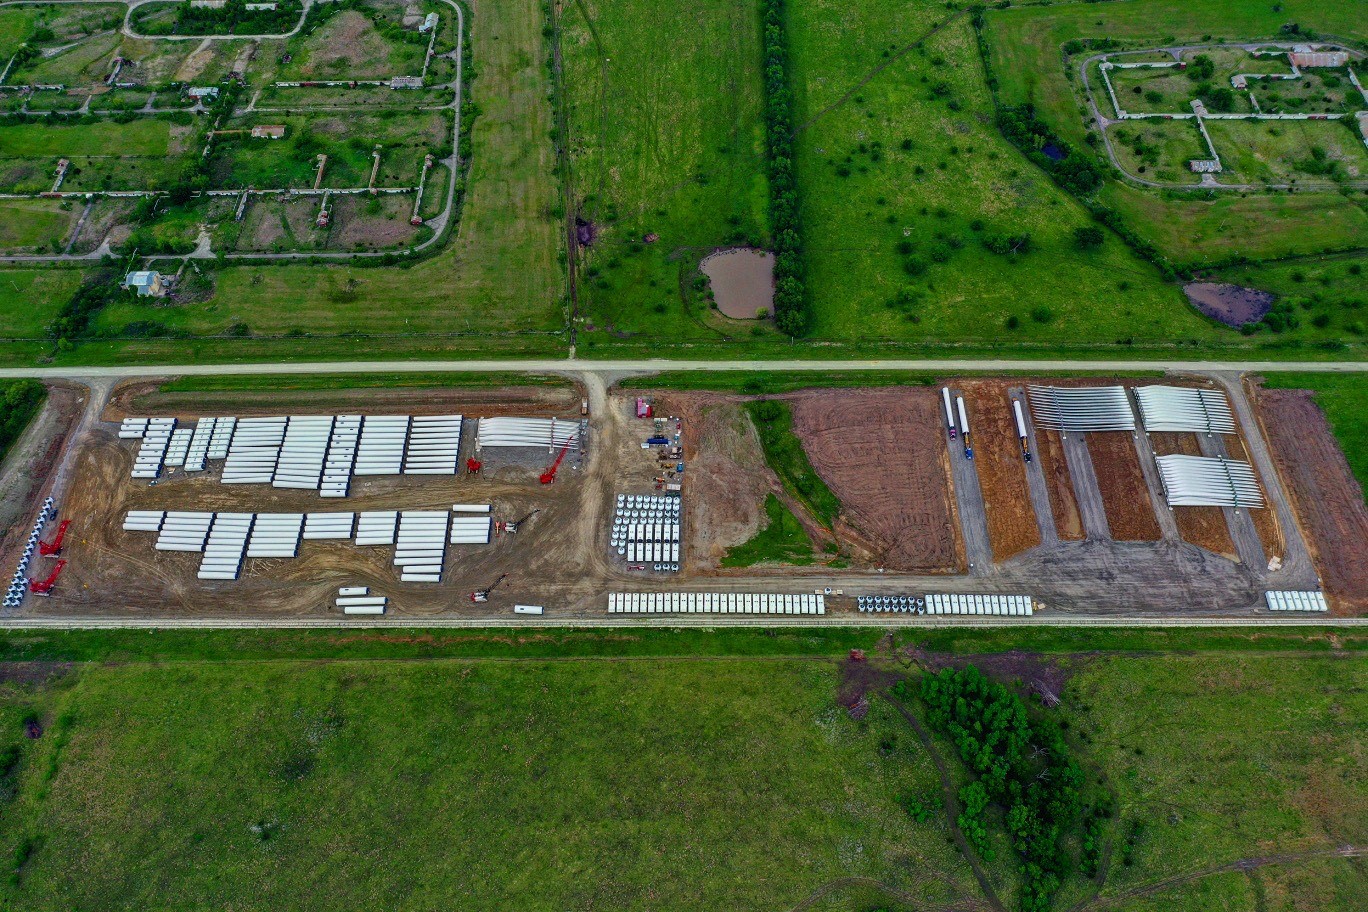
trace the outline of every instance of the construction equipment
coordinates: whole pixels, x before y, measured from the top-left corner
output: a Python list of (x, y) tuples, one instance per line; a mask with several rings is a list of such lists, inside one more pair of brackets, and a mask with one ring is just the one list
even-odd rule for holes
[(51, 542), (39, 542), (39, 553), (44, 556), (52, 556), (60, 553), (66, 532), (70, 524), (70, 519), (62, 521), (58, 528), (57, 534)]
[(487, 588), (474, 591), (470, 594), (471, 601), (477, 603), (487, 602), (491, 592), (503, 582), (508, 574), (503, 574), (491, 585)]
[(544, 485), (553, 483), (556, 477), (557, 472), (574, 438), (571, 438), (566, 440), (556, 458), (549, 468), (542, 473), (539, 479), (540, 483)]
[(496, 522), (495, 529), (497, 533), (516, 534), (520, 526), (527, 521), (534, 515), (541, 510), (535, 509), (517, 520), (511, 521)]
[(36, 595), (49, 596), (59, 576), (68, 562), (63, 559), (57, 561), (48, 577), (40, 581), (30, 578), (29, 583), (29, 590)]
[(467, 474), (480, 474), (482, 470), (482, 462), (474, 458), (467, 458), (466, 465)]

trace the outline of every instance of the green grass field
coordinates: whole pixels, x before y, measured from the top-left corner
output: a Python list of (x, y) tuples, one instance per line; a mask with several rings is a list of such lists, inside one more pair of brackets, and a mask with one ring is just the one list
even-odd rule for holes
[[(1192, 311), (1172, 284), (1113, 237), (1095, 251), (1077, 251), (1072, 232), (1092, 222), (1085, 211), (1007, 143), (992, 123), (993, 111), (968, 18), (957, 16), (919, 49), (897, 58), (898, 50), (950, 15), (942, 4), (880, 2), (856, 5), (813, 1), (790, 10), (800, 133), (798, 166), (807, 232), (809, 275), (819, 335), (844, 339), (879, 338), (940, 342), (954, 340), (996, 344), (1061, 342), (1101, 344), (1218, 340), (1229, 335)], [(986, 247), (993, 235), (1030, 235), (1030, 251), (1022, 255), (993, 253)]]
[(610, 3), (582, 0), (566, 6), (562, 29), (574, 180), (582, 217), (598, 226), (598, 237), (584, 253), (579, 289), (581, 313), (602, 334), (643, 333), (674, 338), (711, 336), (712, 317), (693, 285), (699, 259), (722, 244), (768, 244), (767, 190), (762, 153), (759, 11), (755, 0), (706, 0), (700, 5), (668, 6), (636, 0)]
[(165, 157), (171, 150), (172, 124), (164, 118), (144, 117), (125, 123), (107, 121), (69, 125), (44, 123), (0, 124), (0, 157), (96, 156), (141, 157)]
[(1273, 388), (1306, 389), (1314, 391), (1315, 401), (1325, 413), (1350, 466), (1368, 498), (1368, 378), (1356, 375), (1285, 374), (1268, 374), (1264, 385)]
[[(1081, 147), (1088, 138), (1088, 118), (1076, 69), (1094, 51), (1085, 50), (1065, 59), (1061, 48), (1069, 41), (1110, 38), (1129, 48), (1277, 38), (1287, 22), (1351, 40), (1364, 38), (1362, 3), (1325, 4), (1307, 0), (1267, 3), (1262, 0), (1137, 0), (1110, 4), (1065, 4), (989, 10), (986, 17), (991, 62), (1004, 104), (1034, 103), (1040, 114), (1060, 136)], [(1296, 198), (1256, 193), (1246, 195), (1222, 194), (1214, 200), (1196, 199), (1186, 194), (1162, 195), (1109, 181), (1101, 199), (1122, 213), (1133, 227), (1178, 263), (1211, 262), (1235, 252), (1261, 258), (1361, 245), (1366, 221), (1361, 194), (1347, 200), (1332, 193), (1298, 194)]]
[[(663, 631), (553, 632), (525, 638), (492, 631), (420, 632), (415, 636), (341, 632), (87, 633), (6, 636), (0, 646), (11, 657), (62, 654), (62, 643), (92, 646), (76, 666), (29, 666), (0, 685), (0, 852), (15, 875), (0, 886), (10, 909), (315, 908), (318, 896), (355, 906), (520, 908), (788, 909), (826, 888), (815, 909), (850, 912), (981, 901), (979, 885), (950, 842), (935, 765), (905, 721), (877, 696), (865, 721), (853, 722), (837, 702), (838, 658), (852, 642), (847, 632)], [(1349, 633), (1332, 649), (1327, 634), (1172, 631), (1066, 631), (1061, 636), (1103, 651), (1052, 656), (1071, 676), (1058, 711), (1077, 757), (1118, 799), (1108, 838), (1144, 824), (1126, 863), (1117, 845), (1101, 898), (1122, 909), (1358, 909), (1368, 880), (1352, 861), (1313, 854), (1368, 839), (1362, 744), (1367, 674), (1362, 638)], [(944, 631), (915, 638), (975, 649), (1044, 644), (1050, 632)], [(426, 660), (344, 659), (301, 661), (300, 643), (338, 657), (360, 643)], [(1012, 863), (1001, 855), (985, 872), (1009, 908), (1015, 908)], [(444, 640), (515, 660), (435, 659)], [(1088, 899), (1091, 887), (1073, 875), (1057, 907)], [(1204, 870), (1253, 858), (1270, 860), (1237, 877)], [(933, 807), (922, 823), (898, 805), (910, 795)], [(755, 658), (705, 658), (726, 642)], [(174, 662), (163, 649), (178, 640), (200, 644)], [(650, 658), (616, 659), (635, 642), (652, 650)], [(1250, 898), (1262, 886), (1277, 902), (1257, 906)], [(1187, 873), (1170, 889), (1149, 897), (1152, 886)], [(37, 741), (23, 737), (28, 719), (43, 726)], [(1121, 651), (1196, 647), (1196, 654)], [(545, 661), (531, 656), (574, 654), (578, 661)], [(881, 633), (868, 630), (857, 641), (870, 648)], [(951, 782), (964, 781), (952, 759)]]
[(796, 565), (812, 564), (812, 542), (799, 521), (773, 493), (766, 495), (764, 505), (766, 524), (755, 536), (743, 543), (730, 549), (721, 562), (722, 567), (747, 567), (762, 563), (772, 562)]
[(64, 240), (73, 223), (73, 212), (61, 210), (59, 201), (49, 200), (7, 200), (0, 203), (0, 249), (7, 251), (27, 252), (36, 248), (46, 248), (45, 252), (53, 252), (52, 243)]
[[(1282, 264), (1234, 267), (1215, 274), (1215, 278), (1241, 285), (1265, 289), (1279, 295), (1281, 301), (1291, 305), (1293, 314), (1300, 324), (1294, 333), (1305, 338), (1321, 338), (1328, 347), (1342, 339), (1353, 343), (1352, 352), (1362, 351), (1368, 332), (1368, 289), (1364, 288), (1363, 273), (1368, 266), (1368, 255), (1298, 260)], [(1270, 341), (1280, 338), (1280, 334), (1268, 334), (1260, 337)]]

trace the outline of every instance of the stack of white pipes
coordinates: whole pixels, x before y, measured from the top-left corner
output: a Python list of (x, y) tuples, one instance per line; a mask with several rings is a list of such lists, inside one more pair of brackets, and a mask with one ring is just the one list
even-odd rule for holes
[(440, 582), (444, 560), (449, 516), (446, 511), (403, 511), (399, 517), (395, 564), (400, 569), (402, 582)]

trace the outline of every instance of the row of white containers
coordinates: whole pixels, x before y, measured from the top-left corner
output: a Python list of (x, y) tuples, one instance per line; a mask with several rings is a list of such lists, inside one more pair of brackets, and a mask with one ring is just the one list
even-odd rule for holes
[(1311, 591), (1284, 591), (1267, 591), (1265, 595), (1268, 608), (1275, 611), (1301, 611), (1324, 612), (1328, 611), (1328, 606), (1323, 592), (1319, 590)]
[(926, 595), (926, 615), (979, 615), (1010, 616), (1033, 616), (1033, 601), (1030, 596), (1020, 595), (978, 595), (938, 594), (932, 593)]
[(631, 562), (668, 563), (676, 565), (679, 561), (680, 547), (678, 543), (647, 542), (630, 542), (617, 547), (618, 554)]
[(653, 593), (609, 593), (608, 613), (649, 614), (683, 614), (700, 613), (790, 615), (823, 615), (825, 611), (824, 595), (791, 595), (783, 594), (657, 592)]

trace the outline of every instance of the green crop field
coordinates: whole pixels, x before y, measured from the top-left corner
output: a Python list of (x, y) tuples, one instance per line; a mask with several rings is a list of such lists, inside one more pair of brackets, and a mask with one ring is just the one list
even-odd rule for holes
[(709, 335), (707, 313), (690, 288), (699, 260), (713, 248), (725, 244), (768, 244), (767, 191), (762, 155), (759, 11), (755, 0), (710, 0), (687, 6), (584, 0), (566, 6), (561, 40), (566, 62), (566, 90), (575, 187), (584, 218), (597, 226), (598, 236), (585, 253), (579, 294), (581, 311), (589, 325), (604, 333), (650, 333), (656, 338)]
[[(1006, 104), (1032, 103), (1051, 128), (1066, 140), (1082, 147), (1088, 140), (1088, 120), (1077, 68), (1095, 49), (1064, 56), (1066, 42), (1111, 39), (1128, 48), (1287, 38), (1281, 28), (1288, 23), (1351, 41), (1365, 38), (1362, 2), (1327, 4), (1306, 0), (1267, 3), (1260, 0), (1137, 0), (1110, 4), (1067, 4), (989, 10), (985, 28), (999, 98)], [(1122, 214), (1132, 227), (1177, 263), (1213, 262), (1234, 253), (1261, 258), (1292, 255), (1313, 250), (1361, 247), (1368, 224), (1363, 194), (1299, 193), (1295, 198), (1261, 193), (1212, 195), (1211, 199), (1183, 194), (1164, 195), (1119, 184), (1113, 178), (1102, 191), (1101, 200)], [(1225, 145), (1247, 176), (1261, 180), (1279, 176), (1281, 168), (1260, 169), (1239, 149)], [(1223, 72), (1235, 63), (1217, 54), (1216, 65)], [(1319, 129), (1334, 134), (1335, 124), (1318, 124)], [(1259, 72), (1258, 65), (1246, 69), (1241, 61), (1242, 72)]]
[[(628, 637), (577, 632), (516, 639), (479, 630), (400, 638), (292, 631), (267, 633), (63, 634), (4, 644), (9, 656), (80, 656), (77, 665), (32, 664), (0, 683), (0, 853), (9, 867), (0, 894), (8, 909), (315, 908), (319, 895), (350, 906), (571, 908), (788, 909), (813, 896), (813, 909), (848, 912), (984, 902), (974, 872), (952, 844), (937, 766), (908, 723), (875, 692), (867, 719), (852, 721), (838, 701), (845, 633), (778, 634), (647, 631)], [(1130, 909), (1361, 909), (1368, 890), (1362, 869), (1333, 851), (1368, 839), (1363, 744), (1368, 670), (1357, 638), (1267, 636), (1243, 646), (1198, 632), (1164, 631), (1184, 653), (1106, 651), (1167, 646), (1146, 631), (1071, 631), (1102, 652), (1045, 655), (1064, 684), (1056, 717), (1088, 779), (1114, 796), (1115, 814), (1102, 828), (1112, 850), (1104, 884), (1069, 875), (1056, 904)], [(961, 640), (961, 648), (1029, 646), (1037, 632), (929, 632), (926, 640)], [(1017, 908), (1015, 863), (1004, 850), (981, 868), (1006, 908)], [(969, 778), (946, 740), (936, 737), (951, 788)], [(307, 657), (354, 654), (365, 642), (396, 659), (418, 648), (417, 660)], [(887, 673), (919, 676), (917, 670), (876, 660)], [(440, 660), (442, 640), (468, 643)], [(513, 660), (484, 661), (462, 655), (501, 654)], [(533, 658), (575, 654), (574, 662)], [(265, 651), (245, 642), (272, 639)], [(23, 736), (32, 721), (42, 737)]]

